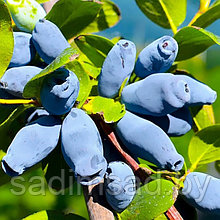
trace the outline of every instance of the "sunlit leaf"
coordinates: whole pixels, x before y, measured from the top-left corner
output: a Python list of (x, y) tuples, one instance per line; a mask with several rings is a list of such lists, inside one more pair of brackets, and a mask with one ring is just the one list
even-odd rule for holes
[(1, 59), (0, 66), (0, 79), (8, 67), (8, 66), (12, 57), (14, 44), (13, 33), (12, 28), (12, 24), (10, 14), (6, 5), (4, 1), (2, 0), (0, 0), (0, 43), (0, 61)]

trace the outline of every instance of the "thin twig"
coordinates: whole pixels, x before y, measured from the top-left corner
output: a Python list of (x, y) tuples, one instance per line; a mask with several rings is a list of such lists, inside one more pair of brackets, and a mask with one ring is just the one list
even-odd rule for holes
[(46, 13), (50, 13), (48, 12), (52, 9), (53, 5), (59, 0), (51, 0), (49, 1), (44, 3), (43, 6), (46, 12)]
[[(98, 185), (94, 185), (90, 186), (83, 186), (83, 190), (85, 199), (86, 201), (88, 212), (90, 219), (91, 220), (99, 220), (103, 219), (108, 220), (114, 220), (114, 216), (112, 212), (103, 205), (104, 198), (100, 198), (100, 193), (98, 189)], [(102, 194), (103, 196), (103, 193)]]
[(17, 104), (33, 104), (37, 105), (40, 104), (36, 101), (38, 100), (28, 99), (30, 100), (24, 99), (0, 99), (0, 104), (14, 105)]
[(183, 220), (182, 216), (180, 214), (176, 208), (174, 207), (176, 206), (172, 206), (166, 213), (166, 217), (167, 215), (168, 219), (173, 220)]
[(200, 0), (200, 7), (198, 11), (188, 25), (189, 26), (190, 26), (204, 13), (208, 10), (211, 0)]

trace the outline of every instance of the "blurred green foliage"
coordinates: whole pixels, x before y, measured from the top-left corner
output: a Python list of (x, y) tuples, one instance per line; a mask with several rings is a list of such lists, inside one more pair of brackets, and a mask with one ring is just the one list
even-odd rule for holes
[[(59, 191), (60, 195), (55, 195), (53, 189), (49, 189), (47, 185), (43, 176), (43, 173), (39, 165), (37, 165), (31, 169), (26, 173), (20, 177), (15, 179), (13, 178), (11, 182), (0, 187), (1, 196), (0, 197), (0, 220), (16, 220), (21, 219), (36, 212), (43, 210), (58, 210), (62, 211), (66, 214), (73, 213), (78, 214), (87, 219), (88, 218), (85, 201), (84, 202), (83, 192), (81, 187), (75, 183), (67, 189)], [(21, 184), (24, 188), (25, 193), (21, 195), (15, 195), (14, 192), (21, 193)], [(36, 195), (31, 195), (30, 192), (32, 189), (35, 193), (36, 191)], [(40, 176), (43, 179), (39, 179)]]

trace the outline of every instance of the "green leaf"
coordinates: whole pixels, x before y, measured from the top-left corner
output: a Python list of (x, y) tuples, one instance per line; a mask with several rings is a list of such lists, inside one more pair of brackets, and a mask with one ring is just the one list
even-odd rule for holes
[(213, 109), (212, 105), (205, 105), (203, 106), (198, 106), (192, 107), (190, 108), (193, 119), (196, 126), (198, 130), (200, 130), (204, 128), (215, 124), (215, 121)]
[(145, 164), (147, 169), (150, 165), (150, 167), (154, 167), (156, 170), (157, 166), (156, 165), (148, 161), (142, 159), (138, 157), (138, 161), (140, 162), (140, 166), (144, 167)]
[(8, 9), (4, 1), (2, 0), (0, 0), (0, 43), (0, 61), (1, 59), (0, 66), (0, 78), (2, 77), (8, 66), (12, 57), (13, 53), (14, 41), (13, 37), (12, 24), (10, 14)]
[[(143, 164), (141, 160), (141, 163), (138, 165), (142, 168), (146, 168), (152, 171), (152, 173), (156, 173), (155, 172), (148, 164), (144, 163)], [(138, 159), (139, 161), (139, 158)], [(143, 161), (144, 161), (144, 160), (143, 159)]]
[(45, 211), (41, 211), (31, 215), (25, 218), (22, 219), (25, 220), (56, 220), (54, 219), (59, 220), (84, 220), (86, 219), (78, 215), (74, 214), (68, 214), (66, 215), (59, 211), (49, 211), (43, 210)]
[(167, 220), (167, 216), (166, 218), (165, 214), (162, 214), (160, 215), (153, 220)]
[(12, 112), (13, 111), (17, 108), (15, 107), (18, 107), (18, 105), (12, 105), (0, 104), (0, 124), (5, 121)]
[(4, 151), (0, 150), (0, 161), (1, 161), (3, 157), (4, 157), (6, 153)]
[(25, 110), (30, 107), (32, 106), (30, 105), (21, 105), (18, 107), (13, 111), (11, 113), (5, 121), (0, 124), (0, 138), (1, 142), (0, 149), (6, 152), (7, 149), (12, 140), (17, 132), (24, 124), (24, 118), (22, 117), (25, 113)]
[(178, 43), (179, 47), (179, 51), (176, 60), (177, 61), (185, 60), (197, 55), (204, 51), (211, 46), (215, 44), (220, 44), (220, 38), (212, 33), (205, 30), (201, 28), (193, 27), (185, 27), (181, 29), (180, 29), (174, 37)]
[(74, 41), (71, 44), (71, 46), (77, 50), (80, 55), (77, 59), (81, 64), (85, 70), (88, 74), (90, 76), (95, 79), (96, 79), (99, 74), (100, 74), (101, 68), (102, 67), (96, 67), (83, 52), (81, 52), (77, 45), (76, 45)]
[(0, 129), (4, 128), (8, 128), (15, 119), (16, 121), (16, 118), (28, 108), (30, 108), (30, 106), (29, 105), (23, 106), (25, 105), (21, 105), (15, 109), (9, 116), (5, 121), (0, 124)]
[(201, 130), (191, 139), (189, 146), (188, 153), (190, 161), (192, 165), (190, 169), (192, 171), (196, 169), (199, 165), (202, 165), (210, 163), (220, 159), (220, 124), (215, 124), (217, 125), (210, 126)]
[(0, 186), (1, 186), (8, 183), (8, 181), (9, 183), (11, 179), (10, 176), (6, 175), (0, 166)]
[(218, 173), (220, 173), (220, 160), (217, 160), (215, 163), (215, 168)]
[(175, 33), (177, 29), (178, 26), (185, 20), (186, 12), (186, 0), (182, 0), (178, 1), (174, 0), (136, 0), (136, 4), (137, 3), (139, 7), (146, 16), (155, 23), (165, 28), (171, 28), (174, 32)]
[(187, 167), (187, 168), (191, 166), (190, 160), (189, 159), (188, 152), (189, 144), (191, 140), (194, 135), (194, 132), (191, 128), (191, 131), (190, 131), (184, 135), (180, 137), (171, 137), (171, 141), (172, 141), (178, 153), (182, 155), (184, 157), (184, 161)]
[[(2, 167), (0, 167), (0, 186), (1, 186), (9, 182), (11, 179), (8, 175), (6, 175), (2, 169)], [(0, 150), (0, 161), (1, 161), (3, 157), (4, 157), (6, 153), (4, 151)]]
[(43, 82), (44, 78), (50, 74), (52, 74), (55, 70), (72, 61), (78, 56), (76, 53), (77, 51), (71, 47), (65, 49), (55, 60), (38, 74), (31, 79), (26, 85), (23, 92), (23, 96), (26, 98), (36, 97), (37, 98), (40, 100), (40, 92), (41, 86)]
[(80, 103), (76, 106), (79, 108), (83, 107), (82, 106), (85, 102), (89, 95), (92, 88), (92, 84), (91, 84), (89, 76), (86, 72), (81, 64), (78, 60), (74, 60), (74, 61), (68, 64), (67, 65), (66, 67), (70, 70), (74, 72), (78, 78), (80, 83), (80, 87), (79, 94), (77, 98), (77, 101)]
[(99, 113), (102, 115), (103, 115), (104, 119), (107, 123), (110, 123), (115, 122), (121, 119), (124, 115), (126, 111), (125, 110), (125, 106), (119, 102), (117, 100), (115, 103), (114, 99), (104, 98), (105, 97), (95, 96), (97, 97), (92, 97), (90, 101), (82, 107), (90, 114), (94, 114)]
[(109, 39), (100, 36), (94, 35), (80, 35), (79, 37), (75, 38), (75, 43), (81, 51), (81, 52), (85, 54), (90, 61), (97, 67), (101, 68), (106, 56), (111, 49), (114, 45)]
[(138, 189), (135, 196), (133, 200), (126, 210), (123, 211), (120, 215), (121, 219), (124, 220), (131, 220), (135, 219), (140, 220), (144, 219), (146, 220), (150, 220), (155, 218), (161, 214), (167, 211), (174, 203), (177, 195), (177, 191), (176, 188), (173, 183), (167, 180), (162, 179), (159, 179), (152, 181)]
[(97, 78), (101, 71), (101, 68), (100, 67), (96, 67), (94, 64), (89, 61), (86, 61), (85, 57), (85, 55), (83, 59), (81, 54), (79, 58), (80, 59), (78, 59), (85, 70), (88, 74), (90, 76), (95, 79)]
[[(67, 164), (62, 155), (61, 147), (60, 142), (57, 147), (42, 161), (42, 168), (44, 172), (44, 175), (47, 182), (48, 186), (55, 190), (60, 191), (58, 190), (63, 190), (71, 186), (75, 181), (75, 177), (74, 173)], [(50, 181), (56, 177), (56, 179), (61, 178), (59, 179), (63, 181)]]
[(205, 28), (211, 24), (215, 21), (220, 18), (220, 1), (218, 1), (210, 7), (209, 8), (206, 12), (202, 14), (197, 18), (195, 22), (192, 23), (192, 26), (195, 26)]
[(121, 97), (121, 94), (125, 86), (126, 86), (129, 79), (128, 78), (130, 77), (126, 77), (122, 83), (119, 91), (119, 95), (118, 95), (120, 100)]
[(53, 7), (49, 13), (47, 14), (46, 18), (56, 24), (67, 39), (70, 39), (78, 34), (83, 30), (92, 22), (93, 22), (102, 7), (101, 3), (97, 1), (81, 0), (59, 0)]
[(85, 33), (91, 33), (98, 32), (111, 27), (118, 23), (121, 17), (121, 14), (119, 9), (116, 4), (109, 0), (102, 0), (99, 2), (102, 2), (102, 7), (94, 21), (90, 24), (82, 31), (80, 32)]

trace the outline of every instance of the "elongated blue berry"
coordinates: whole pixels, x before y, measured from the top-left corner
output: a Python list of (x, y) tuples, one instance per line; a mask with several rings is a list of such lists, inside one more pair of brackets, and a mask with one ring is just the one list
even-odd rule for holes
[(7, 150), (7, 154), (3, 157), (2, 162), (2, 167), (6, 174), (13, 176), (21, 175), (24, 171), (41, 161), (44, 158), (56, 147), (59, 139), (60, 130), (61, 126), (61, 121), (57, 118), (53, 116), (44, 116), (33, 122), (28, 124), (18, 132)]
[(184, 183), (184, 187), (182, 191), (182, 195), (183, 194), (186, 201), (193, 206), (200, 210), (204, 212), (208, 212), (214, 214), (220, 215), (220, 180), (204, 173), (196, 172), (192, 172), (187, 175), (185, 180)]
[(104, 176), (107, 167), (107, 163), (103, 155), (103, 147), (101, 138), (98, 130), (92, 119), (81, 109), (73, 108), (63, 121), (61, 132), (61, 136), (62, 150), (64, 157), (67, 163), (72, 169), (75, 173), (78, 182), (84, 185), (88, 185), (95, 184), (101, 181)]
[(5, 90), (9, 93), (20, 98), (24, 97), (22, 95), (25, 86), (30, 79), (42, 71), (42, 69), (34, 66), (22, 66), (20, 67), (14, 67), (7, 70), (4, 74), (0, 81), (0, 87)]
[(14, 37), (14, 44), (13, 55), (9, 65), (9, 67), (17, 67), (26, 65), (30, 63), (33, 59), (36, 53), (36, 51), (34, 47), (31, 39), (32, 35), (27, 33), (21, 32), (15, 32), (13, 33)]
[(193, 122), (189, 109), (186, 107), (184, 107), (170, 114), (163, 116), (159, 117), (146, 115), (139, 115), (139, 116), (152, 122), (157, 125), (162, 129), (170, 136), (180, 136), (185, 134), (189, 131), (191, 130)]
[(188, 106), (203, 105), (209, 104), (209, 105), (214, 103), (217, 97), (217, 93), (208, 86), (201, 82), (189, 76), (185, 75), (176, 75), (176, 76), (178, 79), (186, 81), (190, 89), (190, 99), (188, 103), (187, 104)]
[(134, 67), (135, 61), (136, 52), (136, 48), (133, 42), (126, 40), (119, 40), (110, 51), (107, 56), (103, 64), (101, 72), (99, 78), (98, 87), (99, 95), (102, 96), (110, 98), (116, 97), (123, 82), (126, 78), (129, 79)]
[(71, 46), (70, 45), (65, 38), (62, 33), (57, 26), (53, 23), (45, 19), (40, 19), (37, 23), (32, 33), (33, 42), (36, 49), (42, 59), (48, 64), (50, 63), (58, 56), (67, 48)]
[(166, 134), (161, 128), (149, 121), (141, 118), (127, 111), (123, 118), (119, 120), (116, 126), (116, 131), (118, 136), (125, 146), (130, 152), (136, 156), (153, 163), (162, 169), (166, 169), (175, 171), (179, 171), (182, 168), (184, 161), (183, 157), (179, 154), (177, 152), (173, 144), (169, 138)]
[(32, 110), (31, 114), (28, 116), (27, 121), (29, 123), (40, 118), (40, 117), (47, 116), (50, 114), (44, 109), (42, 108), (38, 108), (40, 109), (35, 109), (34, 112), (31, 108), (30, 111)]
[(133, 172), (129, 166), (123, 162), (119, 161), (115, 161), (108, 164), (107, 172), (106, 173), (104, 185), (105, 193), (107, 201), (114, 210), (118, 212), (122, 212), (130, 204), (134, 197), (136, 190), (136, 183), (135, 177)]
[(169, 36), (163, 36), (150, 44), (141, 51), (138, 57), (137, 61), (135, 65), (135, 74), (139, 77), (144, 78), (149, 75), (155, 73), (162, 73), (167, 71), (172, 65), (177, 55), (178, 51), (178, 45), (174, 38), (173, 38)]
[(168, 73), (159, 73), (157, 74), (153, 74), (146, 78), (142, 80), (129, 85), (124, 88), (122, 92), (122, 101), (125, 105), (127, 110), (137, 113), (155, 116), (163, 116), (171, 113), (184, 106), (190, 99), (190, 89), (187, 83), (184, 79), (179, 78), (172, 74)]
[(42, 85), (40, 94), (41, 100), (43, 106), (49, 113), (57, 115), (61, 115), (66, 113), (70, 111), (74, 104), (78, 95), (79, 91), (79, 82), (77, 77), (73, 72), (68, 70), (64, 68), (59, 68), (61, 69), (58, 69), (52, 74), (45, 78)]

